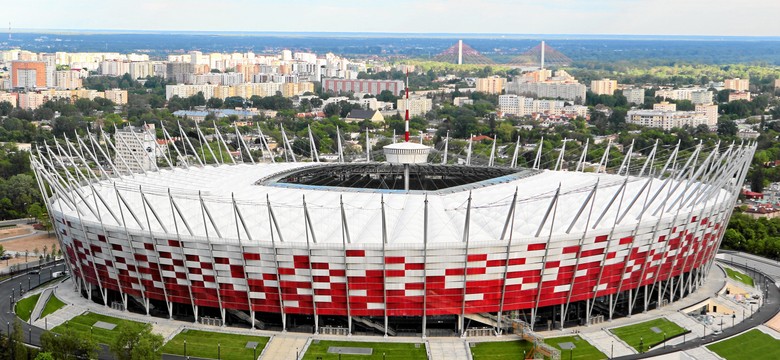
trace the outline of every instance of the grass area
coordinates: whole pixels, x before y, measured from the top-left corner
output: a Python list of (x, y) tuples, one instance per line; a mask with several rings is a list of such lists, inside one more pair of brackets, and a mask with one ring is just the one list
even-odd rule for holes
[(128, 320), (125, 320), (108, 316), (88, 312), (78, 316), (52, 329), (53, 332), (57, 333), (61, 333), (66, 327), (74, 330), (82, 336), (92, 336), (98, 343), (107, 344), (111, 344), (118, 334), (118, 327), (111, 330), (96, 327), (92, 326), (98, 321), (114, 324), (118, 325), (123, 322), (135, 323), (140, 324), (140, 323)]
[(256, 356), (259, 356), (263, 349), (269, 341), (269, 337), (254, 336), (233, 334), (185, 329), (164, 345), (162, 352), (167, 354), (184, 355), (184, 341), (187, 341), (187, 356), (202, 358), (216, 359), (219, 357), (224, 360), (241, 359), (252, 359), (254, 355), (254, 348), (246, 348), (247, 342), (257, 342)]
[[(608, 357), (588, 342), (580, 337), (578, 336), (563, 336), (565, 337), (547, 338), (545, 339), (545, 343), (552, 345), (561, 351), (561, 358), (564, 359), (597, 360), (607, 359)], [(574, 350), (565, 350), (558, 344), (571, 342), (574, 346)]]
[[(664, 342), (664, 332), (667, 339), (686, 332), (687, 330), (664, 318), (656, 319), (640, 323), (612, 329), (610, 331), (636, 350), (642, 352), (648, 351), (648, 346)], [(652, 330), (653, 327), (660, 329), (660, 334)]]
[(515, 341), (489, 342), (475, 343), (471, 349), (474, 360), (490, 359), (491, 360), (513, 360), (522, 359), (524, 353), (530, 352), (532, 348), (532, 344), (524, 340), (519, 340)]
[(725, 266), (724, 269), (726, 272), (728, 277), (740, 282), (741, 282), (752, 287), (754, 287), (754, 283), (753, 279), (749, 276), (743, 273)]
[(65, 306), (66, 304), (60, 300), (54, 295), (52, 294), (46, 304), (42, 312), (40, 317), (41, 319), (58, 310)]
[(15, 311), (18, 317), (27, 323), (30, 320), (31, 314), (40, 296), (40, 293), (24, 298), (18, 301), (15, 305)]
[(334, 354), (328, 353), (328, 348), (332, 346), (343, 347), (372, 348), (373, 352), (372, 355), (341, 355), (341, 359), (345, 360), (356, 359), (383, 359), (383, 353), (386, 359), (418, 359), (423, 360), (427, 359), (427, 355), (426, 348), (424, 343), (406, 343), (384, 342), (362, 342), (340, 341), (328, 341), (322, 340), (317, 342), (313, 340), (303, 358), (305, 360), (315, 360), (321, 358), (322, 360), (335, 359), (339, 359), (339, 354)]
[(707, 348), (722, 357), (728, 360), (740, 360), (769, 359), (780, 359), (780, 340), (777, 340), (761, 331), (754, 329), (740, 335), (708, 346)]

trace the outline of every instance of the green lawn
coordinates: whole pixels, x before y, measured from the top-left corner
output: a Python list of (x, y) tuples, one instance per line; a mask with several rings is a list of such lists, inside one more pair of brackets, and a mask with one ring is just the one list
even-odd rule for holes
[(164, 345), (162, 352), (167, 354), (184, 355), (184, 342), (186, 339), (187, 347), (187, 356), (215, 359), (219, 357), (226, 360), (237, 359), (252, 359), (254, 355), (254, 348), (246, 348), (247, 342), (258, 342), (256, 353), (258, 357), (270, 338), (266, 337), (243, 335), (185, 329)]
[(332, 346), (343, 347), (373, 348), (373, 355), (342, 355), (341, 359), (345, 360), (368, 359), (383, 359), (383, 352), (386, 356), (385, 359), (414, 359), (427, 360), (427, 355), (426, 348), (424, 343), (420, 343), (416, 347), (415, 343), (373, 342), (330, 341), (320, 340), (322, 341), (313, 340), (310, 345), (303, 358), (305, 360), (315, 360), (319, 358), (324, 360), (333, 359), (339, 359), (339, 354), (334, 354), (328, 353), (328, 348)]
[(98, 321), (102, 321), (108, 323), (120, 325), (118, 324), (125, 322), (140, 324), (140, 323), (128, 320), (121, 319), (103, 315), (88, 312), (78, 316), (52, 329), (52, 331), (56, 333), (61, 332), (66, 328), (72, 329), (84, 336), (89, 336), (91, 332), (91, 336), (99, 343), (106, 344), (111, 344), (118, 333), (118, 328), (110, 330), (99, 328), (92, 326)]
[(472, 355), (475, 360), (489, 359), (494, 360), (513, 360), (522, 359), (524, 353), (530, 352), (532, 348), (532, 344), (524, 340), (518, 340), (516, 341), (488, 342), (475, 343), (471, 349)]
[[(627, 326), (611, 329), (610, 331), (629, 345), (641, 352), (646, 352), (649, 346), (663, 342), (665, 333), (667, 339), (679, 334), (686, 332), (686, 330), (674, 323), (664, 318), (660, 318)], [(657, 333), (650, 329), (654, 327), (660, 329), (662, 333)], [(642, 349), (639, 348), (641, 343)]]
[[(561, 351), (561, 358), (564, 359), (597, 360), (607, 359), (608, 357), (588, 342), (578, 336), (564, 336), (566, 337), (546, 338), (545, 342), (555, 347)], [(571, 343), (576, 347), (572, 350), (564, 350), (558, 345), (561, 343), (566, 343), (567, 341)]]
[(40, 293), (24, 298), (18, 301), (15, 306), (15, 311), (18, 317), (27, 322), (30, 320), (31, 314), (40, 296)]
[(777, 340), (761, 331), (754, 329), (740, 335), (708, 346), (707, 348), (722, 357), (728, 360), (735, 360), (774, 359), (780, 359), (780, 340)]
[(54, 295), (52, 294), (46, 304), (42, 312), (40, 317), (41, 319), (58, 310), (65, 306), (66, 304), (60, 300)]
[(745, 274), (736, 270), (732, 269), (728, 267), (723, 267), (726, 272), (728, 277), (729, 277), (735, 280), (743, 283), (752, 287), (754, 287), (754, 282), (752, 278)]

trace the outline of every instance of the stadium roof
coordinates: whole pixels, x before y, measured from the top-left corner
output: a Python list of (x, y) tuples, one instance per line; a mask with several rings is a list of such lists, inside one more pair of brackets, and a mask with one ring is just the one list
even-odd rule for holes
[[(536, 170), (528, 176), (505, 177), (454, 191), (356, 190), (337, 186), (286, 186), (262, 180), (284, 176), (292, 171), (322, 169), (327, 166), (323, 163), (277, 163), (251, 165), (247, 164), (178, 168), (103, 180), (94, 189), (99, 196), (95, 198), (89, 186), (82, 186), (81, 196), (72, 196), (82, 210), (80, 217), (85, 221), (100, 221), (108, 231), (124, 231), (121, 219), (126, 219), (128, 231), (148, 233), (147, 223), (159, 237), (175, 239), (175, 230), (184, 238), (196, 237), (233, 243), (240, 238), (244, 246), (271, 242), (272, 232), (276, 242), (331, 244), (340, 246), (344, 240), (342, 224), (346, 223), (351, 243), (383, 245), (383, 212), (387, 246), (402, 247), (406, 244), (419, 244), (427, 238), (429, 244), (444, 244), (463, 241), (467, 213), (470, 218), (469, 237), (471, 242), (505, 240), (512, 236), (515, 242), (550, 236), (580, 238), (585, 229), (594, 236), (613, 234), (622, 238), (636, 231), (645, 201), (648, 209), (641, 215), (642, 231), (649, 232), (655, 223), (654, 210), (662, 205), (669, 190), (674, 189), (670, 202), (684, 192), (686, 198), (694, 189), (671, 179), (662, 196), (652, 197), (664, 180), (593, 173)], [(729, 198), (726, 190), (712, 191), (706, 201), (699, 201), (697, 206), (683, 209), (685, 217), (695, 213), (705, 205), (714, 206), (717, 199)], [(57, 200), (52, 209), (60, 209), (73, 219), (78, 219), (77, 212), (68, 209), (67, 201)], [(677, 214), (676, 210), (657, 213), (670, 220)], [(508, 217), (516, 193), (515, 214)], [(707, 185), (696, 185), (697, 192), (707, 189)], [(503, 232), (507, 223), (512, 231)], [(591, 194), (594, 201), (586, 203)], [(97, 208), (93, 213), (87, 207)], [(427, 237), (425, 223), (428, 217)], [(143, 196), (149, 205), (145, 207)]]

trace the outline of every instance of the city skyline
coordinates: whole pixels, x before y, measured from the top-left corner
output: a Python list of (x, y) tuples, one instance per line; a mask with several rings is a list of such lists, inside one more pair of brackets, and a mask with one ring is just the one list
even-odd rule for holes
[[(35, 0), (24, 3), (12, 2), (4, 6), (3, 25), (10, 23), (11, 29), (38, 30), (66, 29), (71, 30), (175, 31), (230, 32), (340, 32), (355, 33), (540, 34), (730, 36), (780, 36), (780, 29), (772, 18), (780, 8), (780, 3), (765, 1), (752, 2), (749, 6), (736, 7), (724, 0), (674, 2), (670, 0), (629, 1), (599, 0), (584, 3), (571, 0), (558, 0), (543, 2), (495, 0), (480, 1), (478, 6), (464, 0), (445, 1), (441, 0), (412, 1), (402, 0), (388, 5), (346, 0), (337, 3), (322, 3), (312, 0), (297, 0), (280, 3), (265, 1), (249, 3), (242, 0), (228, 0), (216, 6), (211, 2), (174, 0), (162, 2), (140, 0), (127, 7), (126, 3), (88, 1), (77, 7), (65, 3), (48, 0)], [(35, 17), (18, 16), (32, 8), (45, 10), (37, 11)], [(751, 26), (744, 26), (748, 18)]]

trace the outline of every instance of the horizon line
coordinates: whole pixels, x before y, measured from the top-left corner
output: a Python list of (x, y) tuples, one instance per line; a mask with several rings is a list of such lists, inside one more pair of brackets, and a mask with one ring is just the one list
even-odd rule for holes
[(171, 30), (113, 29), (80, 29), (24, 28), (14, 29), (10, 28), (8, 33), (45, 34), (62, 34), (73, 35), (82, 34), (86, 35), (93, 34), (183, 34), (210, 35), (242, 35), (249, 36), (256, 35), (301, 36), (313, 37), (317, 35), (351, 37), (367, 36), (374, 37), (381, 36), (450, 37), (490, 38), (513, 37), (511, 38), (523, 37), (530, 39), (546, 38), (573, 39), (583, 38), (594, 39), (606, 38), (610, 39), (629, 38), (647, 40), (656, 40), (671, 39), (676, 40), (695, 39), (699, 40), (708, 39), (712, 40), (723, 39), (762, 39), (766, 40), (773, 39), (780, 40), (780, 35), (712, 35), (690, 34), (620, 34), (598, 33), (551, 33), (547, 34), (539, 33), (495, 33), (491, 32), (479, 33), (470, 32), (466, 33), (431, 32), (389, 32), (368, 31), (364, 32), (340, 31), (280, 31), (258, 30), (247, 31), (241, 30)]

